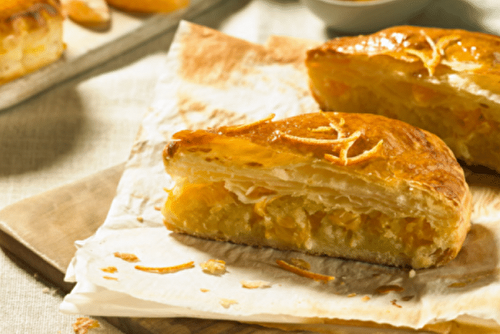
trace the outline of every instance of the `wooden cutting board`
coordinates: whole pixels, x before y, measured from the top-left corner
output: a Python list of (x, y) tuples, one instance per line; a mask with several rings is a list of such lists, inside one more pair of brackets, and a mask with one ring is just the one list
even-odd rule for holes
[[(74, 242), (91, 236), (104, 221), (115, 194), (116, 188), (124, 168), (124, 163), (91, 176), (75, 183), (40, 194), (11, 205), (0, 211), (0, 246), (65, 292), (69, 292), (74, 285), (63, 281), (64, 274), (76, 250)], [(116, 318), (105, 319), (124, 332), (130, 334), (142, 333), (147, 334), (173, 333), (212, 334), (226, 333), (243, 334), (272, 334), (285, 333), (281, 330), (264, 328), (260, 326), (234, 322), (184, 318), (159, 319), (143, 318)]]
[(149, 15), (127, 13), (111, 8), (111, 23), (109, 29), (103, 31), (90, 29), (77, 24), (67, 18), (63, 24), (63, 39), (66, 45), (66, 49), (62, 57), (57, 61), (32, 73), (0, 86), (0, 110), (10, 107), (39, 93), (56, 84), (115, 57), (152, 37), (177, 25), (181, 19), (190, 20), (207, 10), (220, 4), (225, 0), (192, 0), (189, 7), (172, 13)]

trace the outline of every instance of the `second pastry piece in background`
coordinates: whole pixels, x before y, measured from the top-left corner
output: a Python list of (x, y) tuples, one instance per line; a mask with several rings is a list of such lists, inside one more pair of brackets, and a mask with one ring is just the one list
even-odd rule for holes
[(311, 91), (322, 109), (372, 113), (402, 120), (436, 134), (445, 141), (457, 157), (472, 165), (482, 165), (500, 171), (500, 37), (467, 31), (402, 26), (390, 28), (368, 36), (346, 37), (334, 39), (308, 52), (306, 63), (309, 71)]
[(0, 84), (4, 83), (29, 73), (53, 62), (60, 58), (65, 48), (63, 41), (63, 17), (58, 0), (1, 0), (0, 5)]
[(170, 190), (163, 211), (166, 226), (173, 231), (211, 239), (346, 258), (381, 264), (419, 268), (443, 265), (455, 257), (460, 250), (470, 226), (471, 197), (461, 168), (446, 145), (436, 136), (402, 122), (379, 116), (366, 114), (312, 113), (273, 122), (272, 117), (246, 125), (203, 130), (177, 132), (164, 151), (164, 161), (167, 171), (177, 184)]

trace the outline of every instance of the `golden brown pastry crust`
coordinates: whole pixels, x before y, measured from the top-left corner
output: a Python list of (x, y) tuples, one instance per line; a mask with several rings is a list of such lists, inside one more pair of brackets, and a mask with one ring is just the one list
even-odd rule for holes
[[(186, 179), (195, 186), (171, 191), (163, 212), (169, 229), (202, 237), (258, 245), (270, 245), (277, 248), (300, 250), (315, 254), (325, 254), (379, 263), (420, 268), (444, 264), (455, 257), (462, 245), (470, 226), (471, 197), (463, 172), (449, 148), (436, 136), (402, 122), (377, 115), (338, 113), (307, 114), (273, 122), (271, 117), (251, 124), (195, 131), (187, 130), (176, 133), (163, 152), (166, 169), (175, 178)], [(431, 232), (440, 243), (432, 252), (416, 260), (399, 258), (401, 253), (389, 244), (384, 251), (390, 255), (372, 254), (360, 248), (352, 254), (343, 254), (308, 246), (308, 235), (302, 227), (292, 232), (298, 247), (278, 242), (264, 243), (237, 236), (211, 235), (204, 230), (208, 217), (189, 218), (188, 225), (200, 224), (200, 228), (187, 226), (183, 219), (175, 216), (178, 208), (188, 205), (189, 201), (206, 203), (201, 206), (218, 207), (217, 212), (225, 211), (224, 205), (235, 202), (238, 188), (260, 178), (265, 181), (247, 187), (240, 196), (251, 202), (254, 198), (260, 198), (253, 208), (254, 213), (264, 217), (267, 204), (281, 206), (276, 199), (288, 197), (283, 203), (318, 192), (319, 202), (310, 206), (324, 205), (326, 211), (343, 216), (352, 214), (341, 211), (327, 211), (332, 204), (325, 199), (330, 193), (341, 192), (336, 198), (362, 196), (343, 206), (356, 213), (356, 205), (363, 208), (352, 216), (355, 221), (361, 213), (363, 223), (370, 224), (372, 209), (361, 203), (375, 196), (380, 203), (373, 224), (380, 224), (380, 213), (384, 221), (397, 220), (405, 226), (409, 222), (421, 221), (420, 228), (434, 228), (437, 232)], [(288, 179), (293, 184), (292, 191), (280, 193)], [(347, 193), (349, 187), (355, 187), (366, 194)], [(422, 230), (409, 237), (411, 242), (419, 235), (427, 233)], [(234, 185), (227, 184), (230, 180), (232, 174), (235, 179)], [(414, 242), (419, 247), (428, 248), (422, 242)], [(225, 188), (236, 193), (230, 194), (221, 186), (226, 181)], [(349, 244), (354, 247), (359, 242), (350, 240)], [(428, 214), (419, 211), (432, 211), (427, 218), (421, 217)], [(385, 214), (380, 206), (390, 207)], [(335, 185), (347, 182), (343, 187)]]
[(146, 13), (165, 13), (189, 6), (190, 0), (143, 0), (139, 1), (135, 0), (106, 0), (109, 4), (117, 8), (128, 11)]
[(480, 164), (500, 171), (500, 138), (498, 134), (500, 127), (500, 55), (500, 37), (482, 33), (444, 29), (401, 26), (387, 29), (371, 35), (337, 38), (308, 51), (306, 63), (309, 71), (311, 91), (323, 110), (337, 110), (345, 112), (363, 112), (379, 114), (399, 119), (434, 133), (443, 139), (458, 157), (471, 164)]
[(60, 0), (65, 14), (74, 21), (80, 24), (94, 28), (103, 29), (108, 28), (110, 24), (111, 16), (109, 8), (105, 0)]
[(59, 0), (5, 0), (0, 3), (0, 84), (12, 80), (53, 62), (61, 56), (65, 48), (62, 38), (62, 27), (63, 17)]
[[(348, 150), (346, 168), (366, 174), (371, 173), (386, 181), (406, 180), (416, 182), (440, 194), (457, 205), (461, 205), (468, 192), (468, 188), (463, 179), (463, 171), (450, 150), (440, 139), (424, 130), (419, 129), (406, 123), (374, 115), (338, 113), (328, 113), (308, 114), (274, 122), (266, 120), (246, 125), (194, 131), (187, 130), (176, 133), (173, 137), (173, 141), (164, 149), (164, 160), (167, 165), (178, 150), (203, 150), (204, 145), (208, 148), (213, 138), (223, 136), (229, 138), (234, 137), (247, 139), (256, 144), (269, 147), (280, 152), (292, 152), (306, 155), (313, 154), (315, 158), (333, 163), (327, 156), (333, 154), (338, 155), (342, 145), (316, 142), (312, 140), (337, 140), (338, 133), (330, 130), (330, 124), (342, 124), (343, 137), (352, 137), (355, 133), (360, 132), (360, 136)], [(355, 158), (364, 152), (372, 150), (382, 139), (384, 147), (365, 160), (351, 164), (350, 160)], [(246, 166), (255, 168), (264, 167), (260, 161), (246, 161)], [(289, 136), (311, 139), (302, 141)]]
[[(332, 55), (337, 54), (365, 55), (372, 56), (385, 55), (402, 61), (406, 63), (415, 65), (414, 69), (417, 71), (422, 69), (422, 65), (427, 65), (427, 72), (437, 75), (442, 72), (451, 71), (441, 60), (453, 60), (481, 65), (480, 74), (497, 73), (500, 69), (500, 62), (495, 52), (500, 48), (500, 37), (494, 35), (457, 29), (428, 28), (412, 26), (397, 26), (380, 31), (371, 35), (363, 35), (352, 37), (344, 37), (331, 40), (318, 47), (308, 51), (308, 58), (313, 58), (317, 54), (324, 53)], [(423, 60), (428, 60), (428, 64), (423, 63)]]

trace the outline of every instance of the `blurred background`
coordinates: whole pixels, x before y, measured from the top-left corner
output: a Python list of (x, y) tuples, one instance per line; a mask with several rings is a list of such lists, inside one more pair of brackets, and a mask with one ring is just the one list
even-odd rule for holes
[[(75, 181), (126, 161), (143, 115), (150, 105), (159, 75), (166, 70), (164, 60), (175, 32), (175, 26), (120, 54), (74, 77), (58, 83), (46, 90), (13, 106), (0, 110), (0, 209), (16, 202)], [(257, 43), (264, 43), (270, 35), (280, 35), (322, 41), (354, 32), (329, 26), (306, 6), (306, 1), (291, 0), (224, 0), (188, 20), (213, 28), (233, 36)], [(0, 333), (73, 333), (71, 325), (78, 317), (59, 313), (58, 306), (62, 299), (62, 292), (6, 252), (0, 252)], [(495, 34), (500, 34), (500, 5), (491, 0), (432, 0), (427, 6), (400, 23), (433, 27), (458, 28)], [(102, 320), (102, 328), (95, 333), (109, 334), (121, 332)], [(106, 30), (95, 33), (105, 34)]]

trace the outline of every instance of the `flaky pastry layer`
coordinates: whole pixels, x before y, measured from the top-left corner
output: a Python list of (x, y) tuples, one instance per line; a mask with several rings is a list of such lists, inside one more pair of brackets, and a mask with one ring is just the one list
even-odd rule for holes
[(246, 244), (296, 250), (314, 254), (322, 254), (383, 264), (421, 268), (444, 264), (456, 256), (461, 247), (470, 225), (470, 195), (462, 170), (445, 144), (436, 136), (398, 121), (375, 115), (331, 113), (313, 113), (274, 122), (271, 117), (252, 124), (197, 131), (182, 131), (174, 135), (172, 142), (164, 149), (164, 160), (167, 172), (176, 180), (176, 186), (171, 190), (163, 211), (167, 227), (175, 231), (207, 238)]
[(378, 114), (401, 120), (434, 133), (445, 141), (457, 157), (472, 165), (482, 165), (500, 171), (500, 68), (500, 37), (487, 34), (457, 30), (401, 26), (387, 29), (368, 36), (344, 37), (335, 39), (308, 51), (306, 63), (309, 72), (311, 91), (323, 110), (336, 110)]

